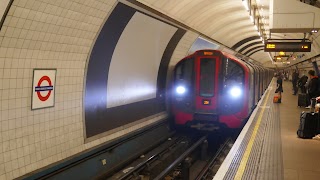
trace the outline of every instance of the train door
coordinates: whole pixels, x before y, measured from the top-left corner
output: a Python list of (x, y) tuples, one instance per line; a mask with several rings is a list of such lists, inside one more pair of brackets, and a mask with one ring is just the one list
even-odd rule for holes
[(259, 75), (258, 71), (259, 72), (256, 65), (253, 65), (254, 69), (254, 82), (255, 90), (254, 94), (255, 98), (255, 105), (258, 103), (259, 99), (258, 95), (259, 93), (259, 88), (257, 84), (259, 83), (257, 83), (258, 81)]
[(254, 94), (255, 92), (254, 75), (255, 71), (253, 65), (251, 63), (247, 63), (247, 67), (249, 68), (249, 95), (249, 111), (251, 111), (255, 104), (255, 98)]
[(196, 96), (195, 113), (194, 118), (197, 119), (204, 119), (208, 118), (211, 120), (218, 117), (215, 116), (217, 111), (216, 110), (217, 105), (218, 79), (218, 73), (219, 65), (220, 61), (218, 56), (198, 56), (196, 62), (196, 73), (197, 71), (196, 78)]
[(265, 77), (266, 79), (265, 75), (265, 71), (263, 67), (262, 69), (262, 73), (263, 77), (262, 82), (262, 87), (264, 93), (265, 91)]
[(264, 79), (263, 74), (263, 70), (260, 66), (259, 68), (259, 73), (260, 71), (259, 76), (259, 88), (260, 92), (259, 96), (261, 97), (262, 96), (264, 92), (263, 87), (263, 77)]
[(262, 90), (264, 94), (265, 91), (265, 83), (264, 85), (265, 77), (265, 73), (263, 68), (261, 68), (262, 70), (262, 82), (261, 80), (262, 86)]
[(264, 69), (264, 76), (265, 74), (264, 83), (264, 90), (268, 89), (267, 88), (267, 84), (268, 78), (267, 71), (268, 70)]
[(266, 82), (265, 84), (267, 76), (266, 75), (266, 69), (262, 68), (263, 75), (262, 84), (263, 82), (262, 86), (263, 88), (263, 92), (265, 92), (267, 88), (266, 86)]
[(256, 83), (257, 91), (257, 97), (259, 98), (257, 98), (259, 101), (262, 93), (262, 91), (260, 87), (261, 72), (261, 71), (259, 67), (257, 66), (256, 65), (257, 75)]

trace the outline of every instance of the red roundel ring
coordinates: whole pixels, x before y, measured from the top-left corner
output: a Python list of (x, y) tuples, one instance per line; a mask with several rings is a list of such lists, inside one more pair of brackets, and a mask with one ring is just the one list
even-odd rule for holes
[[(40, 87), (42, 82), (44, 81), (48, 81), (49, 85), (49, 86), (53, 86), (52, 85), (50, 78), (47, 76), (42, 76), (37, 85), (39, 86), (37, 87)], [(42, 101), (46, 101), (50, 96), (51, 92), (51, 90), (49, 90), (47, 95), (46, 96), (42, 96), (40, 92), (41, 91), (37, 91), (38, 98)]]

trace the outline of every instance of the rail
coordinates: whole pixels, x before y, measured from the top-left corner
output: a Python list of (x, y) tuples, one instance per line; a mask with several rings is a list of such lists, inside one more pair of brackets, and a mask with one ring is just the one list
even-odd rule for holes
[(128, 172), (120, 177), (119, 180), (124, 180), (132, 177), (137, 172), (143, 169), (151, 163), (158, 159), (163, 154), (169, 151), (175, 146), (183, 141), (184, 139), (180, 137), (181, 138), (176, 139), (176, 141), (168, 147), (161, 149), (161, 150), (150, 157), (136, 166), (136, 167), (132, 169)]
[(171, 164), (155, 178), (155, 180), (159, 180), (163, 178), (169, 173), (180, 163), (191, 153), (204, 142), (207, 138), (207, 136), (204, 136), (201, 138), (193, 145), (180, 156)]
[(228, 150), (230, 150), (229, 146), (232, 142), (233, 140), (230, 138), (228, 138), (225, 142), (218, 150), (215, 155), (207, 164), (202, 170), (197, 177), (196, 180), (201, 180), (208, 176), (209, 172), (210, 174), (209, 170), (211, 170), (217, 162), (219, 158), (222, 154)]
[[(72, 158), (49, 166), (35, 172), (27, 174), (18, 178), (19, 179), (31, 180), (32, 179), (43, 179), (54, 178), (58, 179), (67, 176), (74, 179), (85, 178), (91, 179), (94, 178), (99, 178), (99, 176), (104, 176), (104, 174), (109, 173), (122, 165), (116, 160), (123, 158), (123, 154), (122, 151), (116, 151), (121, 148), (124, 149), (130, 147), (139, 145), (144, 147), (140, 147), (141, 151), (146, 150), (149, 148), (153, 148), (152, 145), (148, 146), (142, 145), (144, 144), (139, 142), (147, 141), (156, 144), (166, 138), (171, 137), (174, 132), (168, 130), (167, 125), (167, 121), (163, 121), (156, 124), (151, 125), (128, 134), (113, 141), (112, 142), (103, 144), (91, 150), (85, 151), (81, 153), (76, 155)], [(98, 163), (102, 158), (111, 160), (114, 159), (114, 161), (110, 161), (105, 165), (102, 163), (94, 168), (89, 168)], [(129, 151), (123, 152), (126, 153), (128, 158), (135, 158), (133, 152)], [(158, 138), (156, 142), (152, 137)], [(160, 134), (163, 132), (165, 134)], [(120, 163), (125, 163), (121, 161)]]

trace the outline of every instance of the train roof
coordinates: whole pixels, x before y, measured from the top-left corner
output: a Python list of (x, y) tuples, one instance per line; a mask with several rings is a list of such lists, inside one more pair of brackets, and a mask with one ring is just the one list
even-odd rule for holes
[(234, 60), (239, 62), (240, 63), (245, 66), (255, 66), (260, 67), (265, 69), (267, 69), (259, 65), (249, 62), (244, 61), (233, 55), (222, 51), (221, 50), (207, 49), (201, 49), (203, 50), (198, 50), (191, 54), (183, 58), (181, 61), (187, 58), (197, 55), (205, 55), (204, 52), (212, 52), (217, 55), (222, 55), (226, 57)]
[(219, 50), (207, 49), (202, 49), (204, 50), (199, 50), (192, 54), (193, 55), (200, 54), (201, 52), (208, 51), (215, 52), (222, 55), (226, 57), (237, 61), (241, 63), (242, 64), (248, 64), (244, 61), (243, 61), (237, 57), (233, 55)]

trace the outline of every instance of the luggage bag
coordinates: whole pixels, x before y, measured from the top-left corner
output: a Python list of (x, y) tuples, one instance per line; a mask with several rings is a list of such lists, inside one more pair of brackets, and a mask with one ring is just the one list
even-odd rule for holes
[(308, 101), (307, 94), (303, 94), (305, 93), (301, 94), (298, 94), (298, 106), (303, 107), (307, 107), (308, 105)]
[(318, 133), (319, 121), (319, 115), (318, 113), (308, 112), (304, 112), (304, 110), (301, 114), (300, 119), (300, 123), (299, 128), (297, 132), (298, 137), (307, 139), (311, 139), (313, 137)]

